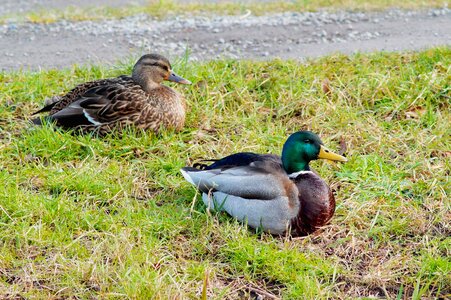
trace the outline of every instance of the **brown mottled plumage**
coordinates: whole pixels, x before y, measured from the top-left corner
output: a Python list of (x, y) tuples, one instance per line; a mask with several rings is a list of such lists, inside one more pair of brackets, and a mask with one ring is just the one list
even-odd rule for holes
[(345, 157), (331, 152), (323, 146), (318, 136), (308, 131), (301, 131), (293, 134), (285, 142), (281, 157), (269, 154), (241, 153), (236, 153), (216, 161), (210, 165), (198, 164), (193, 167), (184, 167), (181, 171), (185, 179), (201, 191), (203, 200), (207, 207), (226, 212), (237, 219), (245, 222), (251, 227), (261, 229), (272, 234), (298, 236), (310, 234), (330, 221), (335, 211), (335, 199), (327, 183), (316, 173), (309, 169), (309, 161), (321, 158), (338, 161), (346, 161)]
[[(183, 128), (185, 117), (185, 101), (183, 96), (171, 88), (161, 84), (164, 79), (184, 84), (191, 84), (188, 80), (182, 78), (172, 72), (170, 62), (164, 57), (157, 54), (148, 54), (141, 57), (134, 66), (132, 76), (123, 75), (115, 78), (97, 80), (80, 84), (56, 101), (51, 103), (34, 114), (49, 111), (47, 119), (64, 128), (72, 128), (84, 132), (95, 132), (99, 134), (104, 134), (116, 128), (121, 128), (128, 125), (132, 125), (142, 129), (156, 132), (162, 127), (179, 130)], [(32, 121), (40, 126), (42, 120), (38, 118)]]

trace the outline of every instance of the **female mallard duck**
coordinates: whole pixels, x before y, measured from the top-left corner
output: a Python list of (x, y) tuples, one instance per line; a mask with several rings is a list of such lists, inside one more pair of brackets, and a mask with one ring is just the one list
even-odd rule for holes
[[(183, 96), (171, 88), (161, 84), (162, 80), (166, 80), (189, 85), (191, 82), (173, 73), (169, 61), (163, 56), (156, 54), (148, 54), (141, 57), (134, 66), (131, 77), (124, 75), (114, 78), (98, 80), (84, 83), (77, 86), (65, 95), (34, 114), (49, 111), (47, 119), (64, 128), (74, 128), (86, 132), (96, 132), (102, 134), (109, 132), (112, 128), (132, 125), (147, 130), (159, 131), (160, 127), (173, 128), (179, 130), (183, 127), (185, 119), (185, 101)], [(40, 126), (42, 120), (38, 118), (32, 121)]]
[(206, 207), (226, 212), (240, 221), (247, 221), (248, 225), (276, 235), (289, 233), (293, 236), (305, 235), (311, 233), (329, 221), (335, 212), (335, 199), (329, 187), (323, 179), (309, 168), (309, 162), (320, 158), (345, 162), (346, 158), (327, 149), (317, 135), (309, 131), (300, 131), (291, 135), (284, 144), (281, 157), (271, 154), (237, 153), (215, 161), (210, 165), (197, 164), (197, 167), (184, 167), (181, 171), (186, 180), (195, 186), (203, 193), (202, 197)]

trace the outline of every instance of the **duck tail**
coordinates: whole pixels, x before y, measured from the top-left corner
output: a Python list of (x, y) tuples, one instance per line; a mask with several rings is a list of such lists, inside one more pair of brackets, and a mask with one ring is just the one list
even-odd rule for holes
[(217, 172), (207, 171), (196, 169), (192, 167), (185, 167), (180, 169), (180, 171), (185, 179), (187, 181), (191, 184), (196, 187), (201, 191), (207, 193), (215, 188), (215, 184), (211, 182), (211, 177), (217, 175)]
[(56, 103), (57, 102), (53, 103), (44, 107), (41, 109), (33, 113), (32, 112), (32, 116), (45, 112), (46, 112), (50, 111), (55, 105)]
[(39, 126), (41, 126), (52, 121), (53, 119), (51, 117), (47, 116), (45, 117), (37, 117), (30, 120), (32, 124)]
[(41, 109), (31, 114), (33, 115), (40, 114), (38, 113), (46, 112), (50, 111), (56, 104), (57, 103), (61, 100), (61, 97), (59, 96), (52, 96), (54, 97), (46, 98), (45, 101), (45, 106)]

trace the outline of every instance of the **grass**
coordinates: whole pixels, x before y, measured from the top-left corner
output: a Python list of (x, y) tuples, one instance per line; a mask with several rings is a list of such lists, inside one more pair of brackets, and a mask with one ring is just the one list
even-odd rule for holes
[(221, 1), (209, 3), (195, 2), (197, 1), (189, 2), (164, 0), (156, 1), (155, 0), (146, 5), (130, 5), (119, 7), (108, 7), (104, 6), (90, 7), (77, 7), (73, 6), (63, 9), (44, 9), (23, 14), (11, 14), (0, 17), (0, 22), (5, 22), (11, 19), (24, 20), (39, 23), (50, 23), (63, 19), (75, 21), (88, 20), (114, 19), (127, 17), (140, 13), (147, 14), (158, 18), (162, 18), (170, 16), (179, 16), (185, 14), (196, 15), (208, 13), (226, 14), (233, 15), (245, 14), (248, 10), (257, 15), (280, 12), (291, 11), (301, 12), (323, 10), (381, 10), (390, 8), (413, 9), (423, 9), (427, 8), (448, 6), (448, 1), (438, 0), (425, 0), (421, 1), (415, 0), (400, 1), (392, 0), (338, 0), (340, 1), (324, 0), (268, 1), (263, 2), (253, 1), (248, 2), (226, 1)]
[[(177, 72), (196, 83), (191, 87), (176, 86), (187, 98), (190, 108), (185, 129), (180, 133), (166, 131), (157, 136), (131, 130), (121, 135), (113, 134), (101, 139), (88, 136), (74, 136), (50, 126), (35, 128), (25, 120), (42, 104), (45, 97), (62, 93), (79, 82), (131, 72), (131, 63), (119, 64), (111, 70), (96, 66), (34, 72), (0, 73), (0, 179), (0, 295), (12, 298), (57, 299), (61, 298), (198, 299), (204, 294), (210, 299), (235, 299), (263, 295), (268, 299), (338, 299), (384, 297), (392, 299), (430, 299), (451, 297), (450, 159), (451, 139), (450, 81), (451, 51), (450, 47), (433, 49), (418, 53), (383, 53), (348, 56), (336, 55), (302, 63), (276, 60), (268, 62), (222, 61), (194, 64), (181, 60), (173, 67)], [(224, 214), (207, 213), (196, 192), (179, 174), (180, 168), (202, 158), (216, 158), (238, 151), (247, 151), (280, 153), (283, 142), (289, 134), (300, 129), (310, 129), (320, 134), (328, 147), (337, 150), (340, 139), (346, 142), (349, 162), (338, 166), (315, 162), (314, 166), (336, 192), (338, 207), (330, 225), (309, 237), (292, 239), (257, 234)]]

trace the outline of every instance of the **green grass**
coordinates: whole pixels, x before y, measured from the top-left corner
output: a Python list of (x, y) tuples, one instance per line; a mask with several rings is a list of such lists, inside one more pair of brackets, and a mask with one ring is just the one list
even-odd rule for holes
[[(131, 130), (121, 135), (113, 134), (101, 139), (88, 136), (76, 136), (50, 127), (32, 127), (26, 120), (32, 112), (41, 106), (46, 96), (63, 93), (79, 82), (131, 72), (131, 62), (109, 69), (98, 67), (0, 74), (0, 266), (0, 296), (44, 299), (55, 298), (158, 299), (200, 299), (204, 285), (208, 299), (237, 299), (263, 292), (287, 299), (343, 299), (378, 296), (393, 299), (428, 299), (450, 297), (451, 267), (450, 188), (451, 135), (450, 82), (451, 51), (450, 47), (433, 49), (421, 53), (336, 55), (302, 63), (278, 60), (267, 62), (233, 61), (214, 61), (202, 64), (187, 63), (182, 60), (174, 63), (176, 71), (197, 84), (175, 87), (186, 95), (189, 106), (186, 128), (180, 133), (166, 131), (157, 136)], [(349, 163), (337, 165), (314, 162), (313, 167), (336, 189), (337, 211), (329, 226), (306, 238), (289, 239), (257, 234), (226, 215), (207, 213), (196, 192), (179, 174), (179, 168), (202, 158), (216, 158), (238, 151), (247, 151), (280, 153), (283, 142), (289, 134), (300, 129), (310, 129), (318, 133), (330, 149), (338, 149), (340, 140), (346, 141)]]
[(283, 1), (264, 1), (266, 2), (253, 1), (242, 3), (234, 1), (221, 1), (210, 3), (205, 3), (195, 1), (186, 3), (182, 1), (159, 0), (161, 1), (150, 1), (148, 5), (131, 5), (119, 7), (108, 7), (104, 6), (96, 7), (85, 7), (83, 8), (72, 6), (65, 9), (48, 9), (22, 14), (13, 14), (0, 17), (0, 21), (4, 22), (10, 19), (26, 20), (31, 22), (44, 23), (54, 22), (63, 19), (76, 21), (85, 20), (116, 19), (142, 13), (161, 18), (186, 14), (195, 15), (208, 13), (227, 14), (231, 15), (244, 14), (249, 10), (256, 15), (261, 15), (269, 13), (292, 11), (303, 12), (307, 11), (328, 10), (381, 10), (390, 8), (413, 9), (421, 9), (435, 7), (442, 7), (448, 5), (448, 1), (438, 0), (425, 0), (421, 1), (415, 0), (398, 1), (394, 0), (309, 0)]

